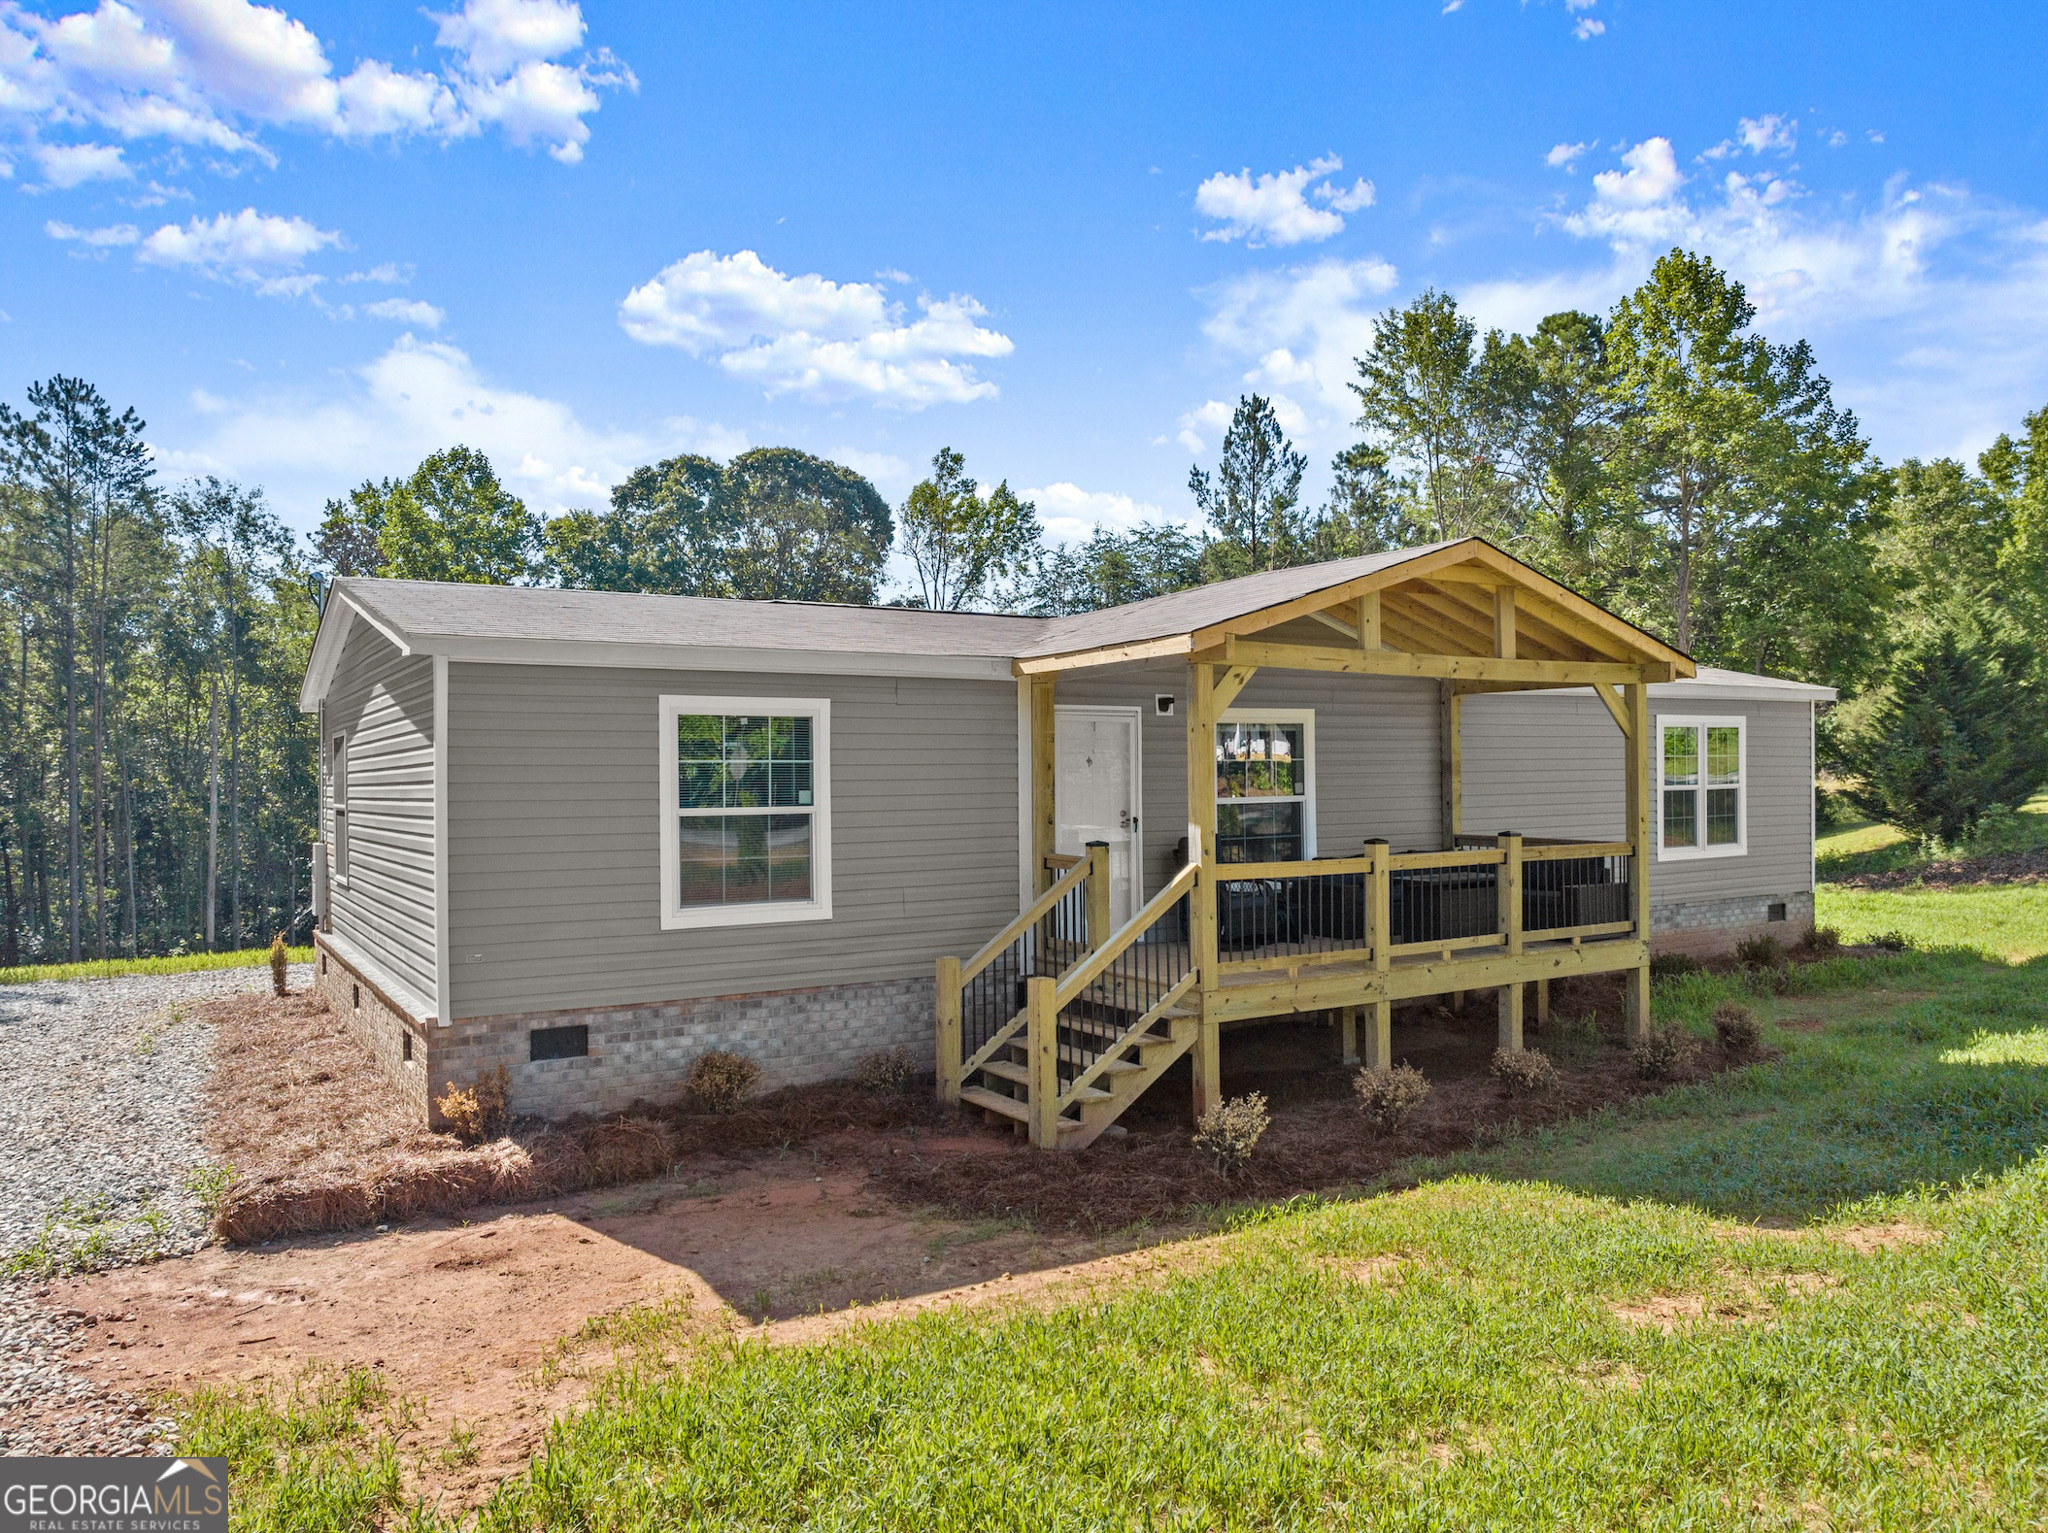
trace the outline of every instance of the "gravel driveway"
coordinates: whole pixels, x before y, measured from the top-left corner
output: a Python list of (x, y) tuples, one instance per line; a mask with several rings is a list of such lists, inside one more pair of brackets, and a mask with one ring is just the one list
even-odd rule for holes
[[(203, 1093), (210, 1067), (210, 1029), (186, 1016), (192, 1004), (220, 995), (269, 987), (267, 968), (0, 986), (0, 1097), (11, 1109), (0, 1122), (0, 1309), (0, 1453), (144, 1452), (167, 1426), (134, 1397), (100, 1390), (63, 1366), (63, 1355), (81, 1346), (91, 1317), (50, 1312), (40, 1306), (41, 1279), (59, 1271), (148, 1260), (195, 1250), (205, 1239), (208, 1168), (201, 1138)], [(294, 989), (312, 984), (310, 964), (291, 973)]]

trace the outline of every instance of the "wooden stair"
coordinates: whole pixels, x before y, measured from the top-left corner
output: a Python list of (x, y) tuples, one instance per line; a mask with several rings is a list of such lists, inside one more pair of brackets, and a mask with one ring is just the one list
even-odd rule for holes
[[(1078, 1079), (1093, 1072), (1093, 1081), (1062, 1092), (1063, 1108), (1056, 1122), (1060, 1149), (1078, 1149), (1094, 1142), (1198, 1039), (1199, 1010), (1178, 1004), (1159, 1009), (1143, 1032), (1129, 1032), (1143, 1014), (1131, 1008), (1093, 1000), (1083, 1015), (1060, 1017), (1059, 1054), (1070, 1078)], [(960, 1102), (1021, 1125), (1029, 1124), (1031, 1075), (1028, 1044), (1021, 1032), (977, 1068), (974, 1081), (961, 1087)]]
[[(961, 988), (1005, 953), (1021, 960), (1032, 927), (1075, 885), (1082, 868), (1069, 872), (967, 963), (939, 959), (939, 1037), (943, 1095), (1021, 1128), (1044, 1147), (1078, 1148), (1090, 1144), (1202, 1036), (1201, 984), (1185, 941), (1149, 942), (1182, 899), (1195, 897), (1200, 866), (1187, 866), (1122, 926), (1086, 946), (1058, 936), (1041, 940), (1029, 964), (1015, 968), (1021, 1007), (963, 1059)], [(1102, 934), (1107, 924), (1106, 847), (1091, 846), (1088, 930)], [(1033, 1102), (1034, 1091), (1049, 1093), (1055, 1100)]]

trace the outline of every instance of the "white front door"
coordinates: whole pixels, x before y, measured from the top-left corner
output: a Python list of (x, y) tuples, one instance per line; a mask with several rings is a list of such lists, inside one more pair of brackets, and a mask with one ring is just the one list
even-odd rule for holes
[(1055, 851), (1079, 856), (1090, 841), (1105, 841), (1109, 847), (1110, 914), (1113, 926), (1121, 926), (1137, 912), (1139, 890), (1140, 710), (1132, 707), (1058, 706), (1055, 711)]

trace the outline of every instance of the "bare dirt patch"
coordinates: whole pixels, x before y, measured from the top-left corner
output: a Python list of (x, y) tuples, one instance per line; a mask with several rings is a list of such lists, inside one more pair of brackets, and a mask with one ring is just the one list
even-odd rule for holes
[(1931, 1243), (1941, 1239), (1940, 1232), (1915, 1224), (1901, 1221), (1867, 1226), (1855, 1226), (1828, 1232), (1831, 1237), (1850, 1247), (1860, 1255), (1869, 1255)]
[[(436, 1218), (386, 1233), (335, 1234), (253, 1248), (222, 1248), (55, 1285), (45, 1302), (92, 1317), (91, 1342), (75, 1364), (95, 1377), (139, 1392), (186, 1391), (200, 1385), (284, 1386), (310, 1368), (374, 1367), (413, 1409), (401, 1416), (400, 1452), (416, 1485), (467, 1506), (532, 1456), (548, 1421), (581, 1400), (592, 1376), (613, 1358), (602, 1319), (637, 1306), (661, 1305), (677, 1338), (710, 1331), (752, 1332), (774, 1342), (810, 1340), (865, 1317), (934, 1305), (991, 1303), (1136, 1277), (1146, 1264), (1090, 1270), (1072, 1266), (1129, 1247), (1121, 1242), (935, 1219), (877, 1206), (860, 1175), (814, 1173), (804, 1157), (785, 1157), (778, 1168), (740, 1172), (691, 1190), (666, 1181), (592, 1193), (466, 1223)], [(444, 1463), (441, 1454), (459, 1431), (476, 1432), (472, 1462)]]
[(1630, 1327), (1653, 1326), (1671, 1335), (1687, 1324), (1709, 1322), (1741, 1324), (1762, 1322), (1774, 1314), (1779, 1306), (1793, 1295), (1809, 1295), (1836, 1286), (1838, 1280), (1826, 1273), (1792, 1272), (1736, 1283), (1729, 1292), (1713, 1295), (1689, 1294), (1653, 1296), (1643, 1301), (1609, 1304), (1609, 1312)]

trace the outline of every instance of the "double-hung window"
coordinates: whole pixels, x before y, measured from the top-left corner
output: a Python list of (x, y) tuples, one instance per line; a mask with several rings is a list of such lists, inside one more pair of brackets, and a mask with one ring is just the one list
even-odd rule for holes
[(337, 883), (346, 884), (349, 872), (349, 816), (347, 782), (347, 736), (345, 732), (336, 732), (331, 738), (328, 776), (332, 815), (332, 832), (330, 852), (330, 873)]
[(820, 699), (673, 696), (661, 698), (662, 926), (669, 928), (741, 925), (831, 917), (829, 793), (829, 701)]
[(1222, 863), (1305, 860), (1314, 856), (1314, 806), (1311, 777), (1314, 733), (1313, 711), (1249, 711), (1228, 713), (1216, 729), (1217, 854)]
[(1671, 859), (1741, 855), (1746, 851), (1746, 728), (1742, 718), (1658, 717), (1660, 858)]

